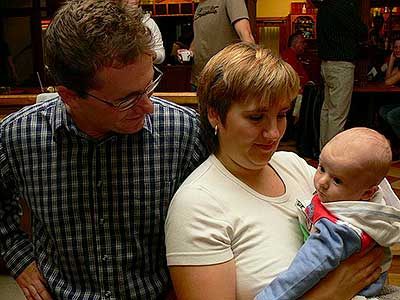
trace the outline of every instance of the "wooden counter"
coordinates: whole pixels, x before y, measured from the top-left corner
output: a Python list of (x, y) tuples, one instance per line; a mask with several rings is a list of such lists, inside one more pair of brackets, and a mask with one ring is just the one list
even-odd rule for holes
[[(36, 103), (36, 94), (21, 94), (19, 95), (0, 95), (0, 119), (11, 113), (20, 110), (23, 106), (31, 105)], [(195, 92), (158, 92), (153, 94), (153, 95), (176, 103), (182, 105), (191, 107), (197, 109), (197, 97)]]
[(363, 97), (363, 101), (367, 109), (367, 113), (366, 126), (374, 129), (375, 120), (376, 122), (377, 112), (379, 108), (382, 104), (381, 100), (396, 95), (397, 98), (400, 94), (400, 87), (396, 86), (387, 86), (382, 82), (369, 82), (363, 86), (353, 86), (353, 96), (359, 96)]

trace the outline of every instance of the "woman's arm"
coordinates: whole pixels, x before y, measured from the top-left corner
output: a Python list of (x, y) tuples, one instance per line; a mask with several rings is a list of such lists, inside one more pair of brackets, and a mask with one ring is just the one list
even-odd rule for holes
[(325, 278), (321, 280), (317, 286), (312, 289), (300, 298), (302, 300), (349, 300), (364, 288), (378, 279), (381, 274), (381, 270), (380, 265), (383, 258), (383, 247), (374, 247), (373, 249), (360, 253), (355, 254), (341, 263), (341, 265), (336, 269), (328, 274)]
[(386, 70), (385, 83), (387, 85), (391, 85), (395, 84), (400, 81), (400, 72), (397, 67), (396, 69), (394, 66), (394, 65), (396, 58), (393, 52), (392, 53), (389, 60), (388, 69)]
[(236, 278), (235, 263), (233, 259), (227, 262), (219, 264), (207, 266), (170, 266), (170, 272), (177, 298), (177, 300), (232, 300), (236, 299)]
[(385, 85), (393, 85), (399, 82), (400, 82), (400, 70), (398, 70), (395, 72), (390, 76), (385, 79)]

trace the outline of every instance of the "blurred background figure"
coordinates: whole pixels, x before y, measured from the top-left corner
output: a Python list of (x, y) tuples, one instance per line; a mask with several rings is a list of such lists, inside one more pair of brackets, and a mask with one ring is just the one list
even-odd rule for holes
[(0, 35), (0, 86), (11, 86), (16, 84), (17, 80), (17, 74), (16, 70), (11, 53), (9, 49), (8, 44), (4, 41), (2, 37)]
[(369, 44), (376, 47), (384, 49), (385, 47), (385, 40), (382, 31), (384, 23), (384, 17), (381, 15), (375, 15), (372, 22), (373, 26), (369, 33)]
[(369, 54), (368, 79), (370, 81), (380, 81), (384, 79), (387, 68), (387, 64), (385, 62), (387, 55), (387, 41), (385, 44), (385, 38), (383, 32), (383, 26), (385, 21), (383, 15), (375, 15), (372, 20), (373, 28), (369, 32), (369, 36), (368, 43), (370, 47), (368, 49)]
[(323, 78), (325, 87), (324, 96), (320, 119), (320, 149), (332, 138), (338, 133), (344, 130), (351, 103), (354, 79), (355, 63), (359, 56), (359, 51), (360, 43), (368, 40), (368, 26), (363, 23), (357, 1), (353, 0), (324, 0), (320, 5), (317, 16), (317, 42), (318, 54), (321, 60), (321, 74)]
[(309, 76), (304, 68), (303, 63), (299, 60), (299, 56), (304, 53), (305, 48), (307, 45), (302, 31), (297, 31), (289, 36), (288, 42), (288, 46), (281, 54), (281, 58), (291, 65), (300, 77), (300, 89), (293, 108), (292, 113), (287, 116), (287, 123), (288, 121), (287, 129), (285, 134), (285, 138), (294, 138), (295, 130), (294, 125), (298, 121), (302, 99), (304, 85), (309, 81)]
[(302, 63), (299, 59), (299, 55), (303, 54), (307, 44), (303, 35), (302, 31), (298, 31), (289, 36), (288, 42), (288, 46), (281, 54), (282, 59), (284, 60), (292, 66), (299, 76), (300, 78), (301, 91), (306, 83), (309, 81), (309, 76), (304, 68)]
[(200, 0), (199, 4), (195, 12), (193, 24), (194, 32), (194, 39), (190, 48), (193, 58), (193, 64), (191, 82), (193, 91), (197, 89), (197, 81), (200, 73), (211, 57), (224, 48), (229, 45), (240, 41), (254, 43), (254, 39), (250, 26), (248, 12), (244, 0)]
[(400, 82), (400, 39), (395, 39), (393, 47), (393, 51), (390, 56), (388, 65), (388, 69), (386, 70), (385, 83), (387, 85), (398, 85)]
[[(151, 31), (153, 40), (153, 51), (155, 52), (156, 56), (155, 61), (154, 59), (154, 64), (160, 64), (164, 61), (165, 57), (165, 51), (164, 47), (161, 33), (156, 23), (150, 16), (150, 14), (146, 13), (143, 12), (143, 18), (142, 20), (144, 25)], [(140, 5), (140, 0), (127, 0), (127, 4), (128, 3), (137, 7)]]
[(189, 49), (193, 39), (194, 34), (193, 33), (193, 27), (191, 23), (187, 23), (182, 25), (182, 32), (178, 39), (173, 43), (170, 56), (175, 60), (177, 60), (174, 62), (178, 62), (178, 50), (181, 49)]
[[(400, 104), (397, 96), (392, 96), (392, 99), (386, 99), (389, 103), (380, 107), (379, 112), (380, 117), (383, 119), (383, 125), (386, 130), (387, 128), (387, 135), (391, 142), (392, 149), (394, 160), (398, 160), (400, 157)], [(394, 40), (393, 52), (391, 53), (386, 74), (385, 80), (385, 84), (389, 86), (392, 85), (400, 85), (400, 39)]]

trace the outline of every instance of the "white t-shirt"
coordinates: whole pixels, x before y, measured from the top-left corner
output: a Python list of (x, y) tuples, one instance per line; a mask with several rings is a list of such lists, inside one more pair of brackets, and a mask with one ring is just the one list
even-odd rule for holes
[(299, 228), (295, 203), (296, 199), (311, 199), (314, 190), (313, 183), (314, 168), (310, 167), (305, 161), (293, 153), (285, 152), (277, 152), (272, 157), (270, 163), (282, 179), (286, 188), (285, 194), (278, 197), (268, 197), (258, 193), (235, 177), (212, 155), (189, 176), (176, 193), (170, 205), (166, 222), (166, 237), (167, 259), (168, 265), (208, 265), (226, 262), (234, 258), (236, 264), (237, 280), (237, 300), (246, 300), (253, 299), (258, 292), (281, 272), (286, 270), (302, 244), (302, 235)]
[(145, 14), (142, 21), (146, 27), (150, 29), (153, 41), (153, 50), (156, 54), (156, 58), (153, 63), (156, 64), (160, 64), (164, 61), (165, 57), (165, 50), (163, 44), (162, 36), (158, 26), (157, 25), (155, 21), (151, 18), (149, 14)]

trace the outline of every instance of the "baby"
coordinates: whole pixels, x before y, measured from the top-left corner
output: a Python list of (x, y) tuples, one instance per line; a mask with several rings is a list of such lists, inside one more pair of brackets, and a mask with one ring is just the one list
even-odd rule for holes
[[(310, 233), (309, 237), (296, 256), (287, 271), (283, 272), (258, 294), (255, 299), (260, 300), (280, 300), (298, 299), (345, 259), (354, 253), (368, 248), (375, 243), (385, 247), (389, 247), (400, 242), (400, 204), (396, 196), (390, 199), (383, 199), (382, 192), (379, 183), (383, 186), (387, 183), (386, 179), (381, 183), (390, 168), (392, 156), (390, 146), (386, 138), (374, 130), (366, 128), (353, 128), (340, 133), (327, 143), (321, 152), (319, 165), (314, 178), (314, 185), (317, 191), (307, 208), (300, 200), (297, 205), (301, 210), (299, 218), (303, 228), (303, 232)], [(378, 280), (359, 293), (359, 295), (369, 297), (378, 295), (385, 283), (388, 269), (391, 263), (390, 249), (386, 248), (385, 257), (382, 267), (383, 272)]]

